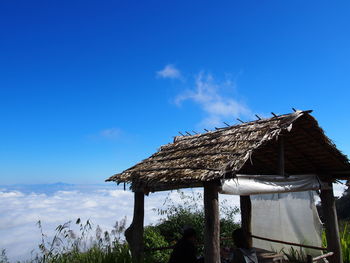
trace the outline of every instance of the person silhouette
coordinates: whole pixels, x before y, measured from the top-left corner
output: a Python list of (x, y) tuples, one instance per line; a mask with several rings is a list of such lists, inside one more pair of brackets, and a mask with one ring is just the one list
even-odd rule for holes
[(195, 246), (197, 236), (196, 231), (192, 228), (188, 228), (184, 230), (181, 240), (180, 238), (174, 247), (170, 257), (169, 263), (193, 263), (198, 262), (196, 257), (197, 251), (196, 244)]
[(246, 232), (245, 234), (242, 228), (241, 228), (234, 230), (232, 234), (233, 241), (236, 248), (233, 250), (232, 257), (230, 262), (233, 263), (258, 263), (257, 255), (256, 254), (255, 249), (253, 249), (250, 245), (248, 241), (249, 240), (249, 236), (247, 236)]

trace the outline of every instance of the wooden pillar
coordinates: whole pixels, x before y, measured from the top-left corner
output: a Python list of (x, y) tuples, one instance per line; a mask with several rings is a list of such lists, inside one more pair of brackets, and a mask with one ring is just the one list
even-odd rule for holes
[(126, 228), (125, 235), (126, 239), (130, 247), (133, 262), (138, 263), (143, 261), (143, 257), (144, 247), (143, 241), (144, 225), (144, 192), (134, 192), (134, 207), (133, 220), (131, 224), (127, 230)]
[(285, 176), (285, 161), (284, 140), (283, 136), (280, 136), (279, 139), (279, 151), (278, 155), (279, 163), (279, 174), (283, 176)]
[(244, 233), (248, 238), (248, 242), (251, 248), (252, 246), (251, 227), (251, 200), (249, 195), (247, 196), (240, 196), (240, 200), (241, 218), (241, 226)]
[(205, 220), (205, 236), (204, 253), (204, 257), (205, 263), (220, 263), (220, 222), (219, 215), (218, 192), (218, 186), (217, 182), (204, 182), (204, 198)]
[(329, 262), (334, 263), (342, 263), (341, 244), (340, 245), (339, 231), (337, 215), (336, 210), (332, 185), (330, 182), (330, 188), (321, 190), (321, 194), (320, 195), (325, 224), (328, 250), (335, 253), (329, 258)]

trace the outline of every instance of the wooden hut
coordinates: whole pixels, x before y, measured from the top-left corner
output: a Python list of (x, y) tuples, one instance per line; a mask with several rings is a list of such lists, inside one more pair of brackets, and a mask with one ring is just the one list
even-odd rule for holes
[[(292, 113), (221, 128), (201, 134), (175, 137), (173, 143), (161, 146), (158, 152), (132, 167), (106, 180), (121, 183), (130, 183), (134, 196), (134, 217), (131, 225), (126, 232), (126, 238), (130, 245), (134, 260), (138, 261), (142, 258), (143, 244), (144, 196), (150, 192), (193, 187), (204, 187), (205, 227), (205, 262), (220, 262), (220, 250), (218, 193), (221, 179), (230, 178), (235, 178), (236, 174), (259, 175), (279, 175), (316, 174), (320, 180), (327, 183), (330, 187), (321, 191), (321, 200), (325, 221), (328, 249), (334, 253), (331, 262), (342, 263), (337, 217), (332, 186), (332, 182), (339, 179), (350, 179), (350, 163), (346, 156), (340, 152), (319, 126), (316, 120), (310, 115), (311, 111), (297, 111)], [(249, 196), (241, 196), (242, 227), (246, 231), (250, 232), (251, 205)]]

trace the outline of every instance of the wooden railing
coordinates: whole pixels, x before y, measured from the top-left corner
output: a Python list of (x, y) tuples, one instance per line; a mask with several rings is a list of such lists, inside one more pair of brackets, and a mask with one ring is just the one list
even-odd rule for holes
[[(290, 242), (278, 240), (252, 235), (252, 238), (254, 238), (272, 242), (285, 244), (288, 245), (301, 247), (306, 248), (320, 250), (325, 251), (329, 250), (327, 248), (315, 246), (301, 244)], [(314, 258), (310, 255), (307, 255), (307, 263), (311, 263), (319, 261), (319, 260), (327, 258), (333, 256), (334, 254), (333, 252), (329, 252), (327, 253)], [(175, 247), (173, 246), (164, 246), (166, 247), (150, 248), (145, 249), (145, 251), (153, 252), (154, 251), (167, 250), (172, 249)], [(221, 240), (229, 240), (232, 238), (228, 237), (222, 237)]]
[(313, 258), (311, 257), (313, 256), (308, 255), (307, 258), (307, 263), (311, 263), (319, 261), (319, 260), (327, 258), (332, 256), (335, 254), (332, 252), (328, 252), (330, 253), (327, 253), (323, 255)]
[(289, 245), (293, 246), (297, 246), (312, 249), (321, 250), (325, 251), (329, 250), (327, 248), (314, 246), (301, 244), (290, 242), (277, 240), (263, 237), (252, 235), (253, 238), (259, 239), (272, 242), (280, 243)]

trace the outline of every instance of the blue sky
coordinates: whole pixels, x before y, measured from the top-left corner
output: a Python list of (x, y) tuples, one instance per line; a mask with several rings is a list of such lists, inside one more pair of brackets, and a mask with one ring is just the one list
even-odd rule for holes
[(349, 130), (350, 66), (350, 2), (346, 1), (271, 1), (31, 1), (1, 1), (0, 6), (0, 106), (1, 117), (0, 132), (0, 184), (29, 183), (50, 183), (60, 181), (71, 183), (101, 183), (112, 174), (123, 170), (151, 154), (162, 144), (169, 143), (178, 131), (208, 129), (224, 121), (233, 124), (236, 118), (251, 120), (256, 113), (267, 117), (271, 111), (278, 113), (289, 113), (292, 107), (300, 109), (313, 109), (315, 116), (328, 135), (345, 154), (350, 154)]

